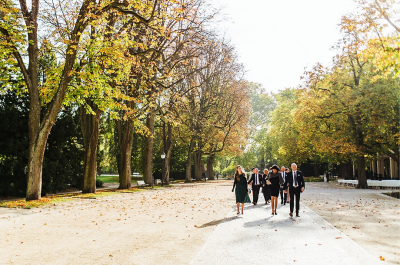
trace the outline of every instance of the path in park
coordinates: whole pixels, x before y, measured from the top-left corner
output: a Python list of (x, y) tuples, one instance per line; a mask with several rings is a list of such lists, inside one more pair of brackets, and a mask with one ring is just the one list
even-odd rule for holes
[(277, 216), (271, 216), (270, 207), (249, 205), (245, 208), (244, 215), (236, 216), (236, 209), (229, 213), (227, 219), (218, 225), (201, 250), (190, 263), (194, 265), (203, 264), (227, 264), (231, 265), (240, 264), (340, 264), (350, 265), (355, 264), (376, 264), (380, 261), (370, 255), (362, 248), (307, 207), (301, 204), (301, 213), (299, 218), (289, 218), (289, 204), (284, 206), (279, 205)]

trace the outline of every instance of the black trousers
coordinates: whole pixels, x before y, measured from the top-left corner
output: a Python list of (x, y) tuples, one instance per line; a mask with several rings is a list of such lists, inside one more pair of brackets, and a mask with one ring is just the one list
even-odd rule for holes
[(252, 186), (253, 194), (253, 202), (256, 203), (258, 202), (259, 192), (261, 186), (259, 185), (254, 185)]
[(298, 187), (290, 187), (290, 212), (293, 213), (294, 207), (294, 197), (296, 197), (296, 215), (300, 214), (299, 213), (300, 205), (299, 206), (300, 200), (301, 188), (300, 186)]
[(283, 189), (284, 188), (280, 187), (280, 193), (281, 199), (281, 203), (286, 203), (287, 199), (287, 193), (283, 193)]
[(269, 185), (265, 185), (262, 189), (262, 190), (264, 197), (264, 198), (266, 202), (270, 200), (271, 200), (270, 188)]

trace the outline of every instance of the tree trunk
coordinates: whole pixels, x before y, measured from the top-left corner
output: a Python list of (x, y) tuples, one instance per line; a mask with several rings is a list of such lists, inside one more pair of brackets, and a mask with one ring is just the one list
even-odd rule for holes
[(165, 146), (165, 150), (166, 154), (164, 164), (165, 165), (163, 174), (165, 174), (161, 177), (163, 178), (163, 182), (167, 185), (169, 185), (170, 173), (170, 165), (172, 153), (173, 144), (172, 133), (172, 124), (170, 123), (168, 123), (167, 128), (168, 126), (167, 132), (167, 136)]
[(132, 149), (133, 142), (134, 138), (134, 123), (131, 119), (125, 120), (127, 121), (119, 120), (116, 123), (118, 139), (119, 153), (120, 157), (119, 162), (119, 189), (127, 189), (131, 188), (132, 171), (131, 167)]
[[(76, 20), (75, 25), (65, 52), (64, 68), (60, 77), (60, 81), (56, 86), (56, 91), (42, 118), (41, 107), (41, 102), (39, 90), (39, 56), (38, 39), (37, 35), (38, 29), (39, 0), (31, 1), (32, 7), (30, 11), (21, 0), (21, 11), (26, 25), (29, 29), (27, 36), (28, 44), (28, 67), (24, 64), (26, 63), (19, 52), (17, 47), (14, 47), (13, 54), (19, 66), (29, 93), (30, 104), (29, 117), (29, 151), (27, 181), (26, 200), (33, 200), (41, 198), (42, 175), (42, 168), (43, 158), (48, 136), (54, 124), (64, 99), (69, 83), (73, 77), (71, 70), (74, 66), (77, 52), (76, 48), (80, 41), (81, 34), (85, 29), (88, 24), (86, 15), (89, 9), (90, 1), (84, 1), (79, 9), (79, 15)], [(1, 28), (3, 35), (8, 35), (7, 29)], [(9, 43), (12, 47), (14, 44)]]
[(148, 115), (146, 122), (146, 125), (150, 134), (146, 137), (145, 138), (144, 143), (143, 164), (143, 174), (144, 180), (146, 184), (152, 184), (153, 186), (152, 166), (152, 162), (154, 145), (154, 129), (155, 111), (153, 110), (152, 109)]
[(195, 177), (196, 181), (200, 181), (202, 180), (201, 165), (201, 160), (202, 154), (199, 150), (198, 152), (194, 153), (194, 163)]
[(338, 165), (338, 175), (339, 177), (343, 177), (346, 180), (352, 180), (353, 178), (352, 171), (352, 165), (351, 161), (347, 161), (344, 163), (342, 163)]
[[(42, 178), (42, 169), (44, 153), (48, 136), (48, 133), (44, 132), (39, 132), (37, 137), (31, 136), (29, 138), (29, 149), (28, 172), (27, 185), (26, 196), (26, 200), (37, 200), (41, 198)], [(38, 142), (34, 140), (38, 138)]]
[(357, 159), (358, 163), (358, 183), (357, 188), (362, 189), (367, 189), (368, 187), (366, 175), (365, 166), (365, 159), (364, 155), (358, 155)]
[(80, 118), (81, 128), (83, 136), (83, 140), (85, 152), (84, 157), (84, 167), (83, 186), (82, 193), (96, 193), (97, 163), (97, 152), (99, 132), (99, 124), (101, 111), (95, 103), (88, 98), (85, 103), (90, 106), (92, 110), (95, 114), (88, 114), (83, 106), (80, 107)]
[(190, 183), (192, 180), (191, 172), (192, 162), (192, 156), (193, 158), (192, 150), (194, 145), (194, 141), (191, 139), (189, 146), (188, 153), (186, 168), (186, 174), (185, 181), (186, 183)]
[[(22, 60), (19, 56), (15, 56), (18, 61), (26, 83), (29, 93), (30, 106), (28, 126), (29, 128), (29, 148), (28, 171), (27, 181), (26, 200), (36, 200), (41, 198), (42, 178), (42, 168), (44, 153), (49, 132), (51, 131), (52, 125), (47, 130), (46, 126), (41, 128), (41, 102), (39, 92), (39, 53), (37, 31), (38, 31), (37, 16), (34, 15), (36, 10), (38, 10), (39, 6), (33, 6), (29, 17), (25, 17), (27, 26), (31, 28), (28, 34), (28, 38), (29, 42), (28, 46), (29, 64), (28, 70), (26, 69)], [(13, 54), (16, 55), (18, 51)]]
[(215, 179), (214, 176), (213, 165), (215, 157), (215, 154), (212, 154), (208, 157), (207, 162), (207, 168), (208, 178), (209, 180), (213, 180)]
[(319, 164), (318, 163), (314, 163), (313, 166), (314, 171), (314, 175), (315, 179), (317, 177), (319, 177)]

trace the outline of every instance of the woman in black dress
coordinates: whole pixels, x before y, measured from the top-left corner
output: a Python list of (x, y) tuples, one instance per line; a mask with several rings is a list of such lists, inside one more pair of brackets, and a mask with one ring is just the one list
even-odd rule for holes
[(269, 173), (267, 177), (267, 181), (269, 181), (270, 185), (269, 184), (271, 195), (271, 201), (272, 215), (277, 215), (276, 211), (277, 205), (277, 199), (279, 195), (279, 190), (281, 185), (283, 185), (283, 179), (280, 173), (279, 172), (279, 168), (277, 165), (273, 165), (272, 168), (272, 172)]
[(239, 207), (241, 203), (242, 205), (241, 213), (243, 214), (244, 206), (245, 201), (246, 203), (246, 195), (248, 198), (248, 186), (246, 177), (245, 173), (241, 167), (242, 166), (238, 165), (236, 171), (234, 178), (234, 183), (232, 191), (232, 193), (235, 189), (235, 185), (236, 187), (236, 192), (235, 190), (236, 198), (237, 210), (237, 214), (239, 214)]
[(271, 199), (270, 188), (269, 184), (268, 186), (267, 183), (268, 169), (264, 169), (264, 173), (262, 179), (263, 177), (263, 185), (262, 190), (265, 200), (265, 204), (268, 204)]

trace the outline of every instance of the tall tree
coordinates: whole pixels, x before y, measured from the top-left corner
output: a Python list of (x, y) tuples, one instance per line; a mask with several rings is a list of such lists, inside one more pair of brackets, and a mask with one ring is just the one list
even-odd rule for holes
[[(26, 200), (39, 199), (41, 195), (42, 171), (43, 157), (48, 136), (62, 105), (77, 66), (76, 60), (80, 44), (86, 38), (82, 38), (89, 24), (99, 20), (108, 10), (117, 9), (121, 12), (128, 14), (147, 23), (152, 19), (152, 14), (147, 19), (136, 12), (136, 8), (144, 4), (126, 1), (122, 3), (110, 2), (106, 3), (86, 0), (69, 5), (64, 2), (50, 2), (35, 0), (31, 1), (29, 8), (26, 0), (20, 0), (18, 8), (10, 1), (2, 1), (0, 13), (0, 34), (2, 53), (1, 59), (8, 59), (3, 55), (11, 53), (23, 76), (25, 85), (28, 91), (30, 101), (29, 112), (29, 154)], [(52, 41), (52, 48), (57, 51), (60, 62), (57, 67), (46, 71), (47, 77), (45, 84), (39, 84), (39, 52), (44, 47), (42, 43)], [(48, 30), (39, 32), (39, 13), (43, 18), (43, 23)], [(24, 50), (28, 52), (24, 60)], [(39, 11), (43, 5), (43, 11)], [(39, 33), (45, 35), (39, 37)]]

